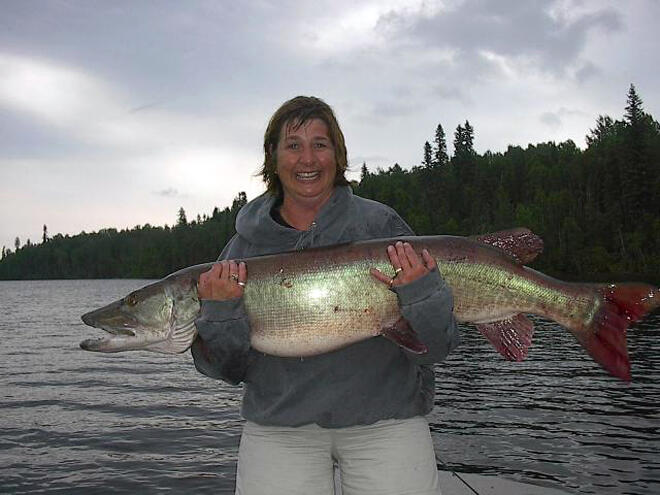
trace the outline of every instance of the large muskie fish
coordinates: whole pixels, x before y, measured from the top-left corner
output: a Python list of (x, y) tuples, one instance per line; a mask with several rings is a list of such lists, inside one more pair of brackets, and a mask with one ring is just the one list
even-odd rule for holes
[[(433, 236), (374, 240), (245, 259), (248, 275), (244, 301), (251, 328), (251, 344), (256, 350), (279, 356), (307, 356), (328, 352), (371, 337), (382, 335), (413, 351), (424, 352), (425, 348), (400, 315), (396, 295), (370, 275), (371, 266), (393, 275), (385, 247), (397, 240), (408, 240), (418, 252), (426, 247), (436, 261), (441, 275), (452, 289), (454, 300), (454, 313), (458, 321), (473, 323), (508, 360), (523, 360), (531, 343), (533, 324), (524, 314), (535, 314), (555, 321), (569, 330), (595, 360), (610, 373), (624, 380), (630, 380), (630, 367), (626, 345), (626, 330), (629, 325), (660, 305), (659, 288), (644, 284), (612, 284), (606, 285), (569, 283), (557, 280), (524, 266), (542, 250), (542, 241), (526, 228), (475, 237)], [(200, 309), (196, 286), (199, 275), (210, 268), (212, 263), (185, 268), (131, 293), (122, 299), (82, 316), (84, 323), (114, 334), (108, 338), (84, 340), (80, 345), (83, 349), (101, 352), (115, 352), (140, 349), (168, 353), (178, 353), (187, 350), (196, 336), (194, 321)]]

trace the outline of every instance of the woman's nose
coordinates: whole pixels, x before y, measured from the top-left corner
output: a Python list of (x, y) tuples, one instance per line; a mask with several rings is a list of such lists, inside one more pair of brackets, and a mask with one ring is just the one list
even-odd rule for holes
[(305, 164), (313, 163), (314, 159), (315, 159), (314, 154), (312, 147), (308, 146), (304, 146), (301, 152), (300, 161)]

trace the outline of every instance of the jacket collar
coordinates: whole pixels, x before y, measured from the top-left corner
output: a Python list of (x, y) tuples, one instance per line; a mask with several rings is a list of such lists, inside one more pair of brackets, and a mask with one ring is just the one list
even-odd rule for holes
[[(277, 198), (269, 193), (264, 193), (245, 205), (238, 214), (236, 221), (236, 229), (238, 234), (254, 245), (277, 246), (283, 249), (290, 249), (324, 245), (336, 242), (348, 225), (350, 219), (349, 210), (354, 197), (350, 186), (336, 186), (331, 197), (322, 207), (310, 228), (306, 231), (300, 231), (280, 225), (269, 214)], [(302, 239), (306, 239), (305, 245), (301, 245)]]

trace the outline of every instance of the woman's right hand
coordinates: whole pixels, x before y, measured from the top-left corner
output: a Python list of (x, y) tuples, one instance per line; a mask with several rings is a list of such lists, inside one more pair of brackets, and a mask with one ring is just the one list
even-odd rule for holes
[(198, 298), (206, 300), (227, 300), (242, 297), (247, 279), (247, 268), (245, 262), (237, 263), (231, 260), (224, 260), (213, 265), (210, 270), (201, 274), (198, 283)]

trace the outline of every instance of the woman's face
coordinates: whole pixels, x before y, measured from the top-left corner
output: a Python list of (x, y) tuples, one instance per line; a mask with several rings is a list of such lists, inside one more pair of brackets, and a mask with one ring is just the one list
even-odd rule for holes
[(334, 146), (329, 136), (327, 124), (319, 119), (312, 119), (295, 129), (288, 122), (282, 127), (277, 147), (277, 173), (281, 182), (285, 198), (289, 200), (307, 201), (314, 200), (323, 202), (329, 198), (333, 190), (336, 173), (336, 163)]

